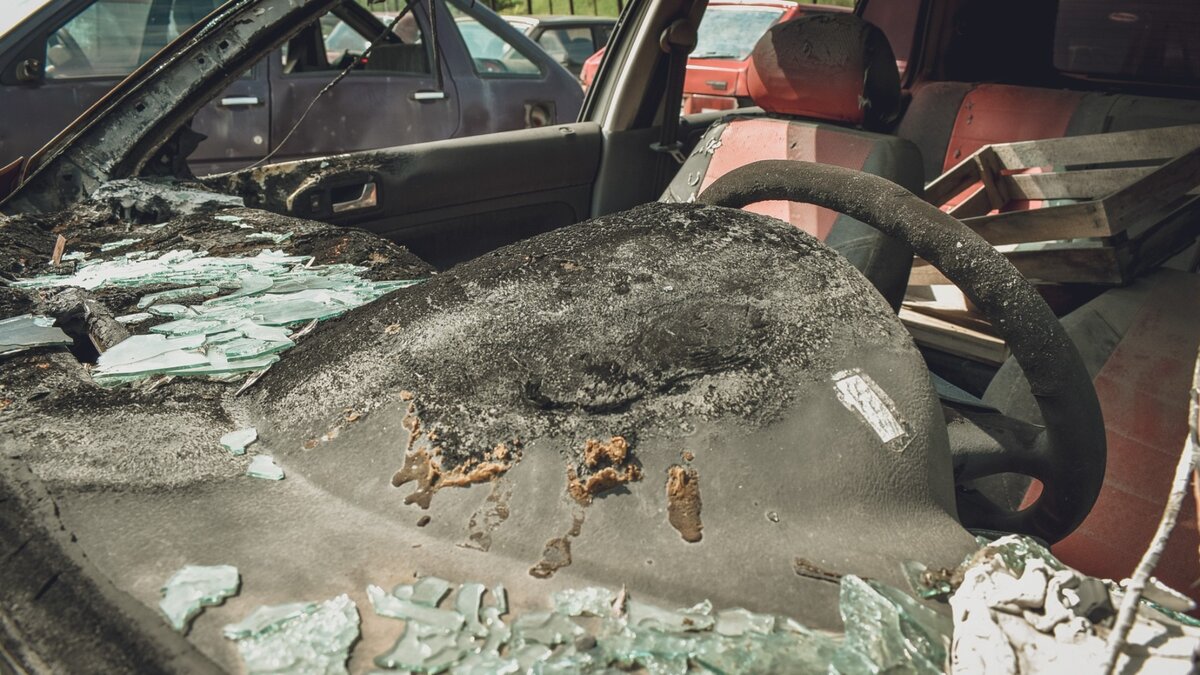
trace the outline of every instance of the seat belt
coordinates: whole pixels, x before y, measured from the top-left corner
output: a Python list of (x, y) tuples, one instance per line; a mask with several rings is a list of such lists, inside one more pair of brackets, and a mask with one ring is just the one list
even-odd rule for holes
[[(688, 57), (697, 44), (697, 35), (695, 27), (686, 19), (678, 19), (668, 26), (663, 32), (660, 38), (660, 48), (668, 54), (668, 66), (667, 86), (664, 104), (664, 113), (661, 129), (660, 140), (650, 146), (653, 151), (664, 154), (674, 159), (677, 165), (682, 165), (686, 158), (682, 151), (682, 144), (678, 137), (678, 129)], [(674, 168), (668, 162), (664, 161), (660, 163), (658, 182), (661, 186), (669, 177), (665, 175), (669, 169), (673, 174)]]

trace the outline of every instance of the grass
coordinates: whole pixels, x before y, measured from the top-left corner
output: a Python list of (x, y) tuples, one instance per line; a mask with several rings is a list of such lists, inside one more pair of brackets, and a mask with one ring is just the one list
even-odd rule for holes
[[(566, 14), (616, 17), (628, 0), (479, 0), (490, 7), (494, 7), (502, 14)], [(369, 6), (376, 11), (397, 11), (405, 0), (385, 0)], [(855, 0), (801, 0), (821, 4), (852, 7)], [(361, 4), (366, 4), (365, 0), (359, 0)]]

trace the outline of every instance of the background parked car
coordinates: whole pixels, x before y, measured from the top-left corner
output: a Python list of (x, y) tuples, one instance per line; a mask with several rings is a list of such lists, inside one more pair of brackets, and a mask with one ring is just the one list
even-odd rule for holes
[[(236, 169), (274, 152), (277, 159), (323, 155), (521, 128), (575, 119), (582, 99), (577, 80), (518, 30), (480, 3), (437, 3), (442, 78), (440, 90), (427, 35), (431, 25), (426, 4), (414, 2), (412, 13), (363, 60), (360, 53), (386, 28), (377, 16), (348, 0), (252, 68), (196, 116), (192, 128), (208, 136), (190, 158), (196, 173)], [(0, 36), (0, 92), (7, 109), (0, 127), (0, 166), (34, 152), (141, 63), (218, 6), (221, 0), (50, 0)], [(317, 100), (296, 132), (281, 145), (314, 98), (338, 71), (358, 59), (355, 70), (340, 84)], [(460, 34), (483, 35), (503, 48), (503, 61), (478, 52), (477, 42)], [(348, 120), (344, 110), (371, 112)]]
[(506, 20), (536, 43), (561, 65), (578, 77), (586, 60), (593, 54), (605, 46), (616, 22), (615, 17), (569, 16), (505, 16)]
[[(746, 79), (750, 53), (759, 38), (773, 25), (807, 14), (819, 12), (849, 12), (849, 7), (797, 3), (786, 0), (712, 0), (698, 28), (697, 44), (689, 59), (684, 87), (683, 114), (727, 110), (751, 104)], [(581, 76), (585, 89), (594, 80), (604, 53), (601, 49), (585, 61)]]

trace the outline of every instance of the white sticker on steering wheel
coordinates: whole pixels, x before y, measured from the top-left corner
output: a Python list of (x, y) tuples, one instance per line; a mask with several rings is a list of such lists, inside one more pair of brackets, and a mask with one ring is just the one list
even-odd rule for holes
[(849, 410), (856, 413), (866, 422), (885, 445), (890, 449), (900, 452), (908, 445), (909, 432), (906, 423), (899, 414), (892, 400), (869, 376), (858, 369), (839, 371), (832, 376), (838, 400)]

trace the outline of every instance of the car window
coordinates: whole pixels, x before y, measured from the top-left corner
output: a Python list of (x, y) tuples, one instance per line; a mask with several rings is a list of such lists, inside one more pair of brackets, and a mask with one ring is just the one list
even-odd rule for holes
[(452, 4), (446, 4), (463, 39), (477, 72), (483, 77), (525, 76), (540, 76), (540, 70), (532, 60), (520, 52), (516, 46), (491, 29)]
[(8, 4), (4, 8), (0, 8), (0, 37), (4, 36), (30, 15), (53, 0), (8, 0)]
[(699, 27), (697, 37), (697, 44), (691, 55), (692, 59), (727, 59), (742, 60), (748, 57), (757, 41), (783, 14), (783, 9), (745, 7), (715, 6), (707, 9)]
[(1194, 36), (1200, 33), (1200, 4), (1193, 0), (1151, 0), (1134, 3), (1122, 0), (1059, 0), (1054, 44), (1054, 67), (1063, 72), (1112, 79), (1145, 82), (1157, 81), (1185, 85), (1200, 85), (1200, 50), (1194, 49)]
[(586, 27), (577, 27), (573, 28), (547, 28), (538, 39), (538, 44), (553, 58), (560, 63), (581, 66), (588, 57), (596, 51), (590, 28)]
[[(354, 60), (360, 60), (359, 69), (367, 72), (425, 74), (431, 73), (430, 61), (420, 25), (412, 13), (408, 13), (398, 21), (392, 30), (398, 41), (379, 42), (368, 57), (364, 59), (363, 54), (376, 36), (366, 35), (343, 21), (334, 23), (320, 22), (328, 70), (342, 70)], [(390, 25), (395, 19), (395, 15), (380, 14), (376, 16), (384, 25)], [(318, 69), (309, 67), (306, 71)]]
[(97, 0), (58, 29), (47, 39), (45, 75), (47, 79), (59, 79), (101, 77), (124, 77), (181, 33), (218, 6), (222, 0)]
[(594, 26), (595, 40), (594, 44), (597, 51), (606, 45), (611, 35), (613, 27), (609, 25)]

